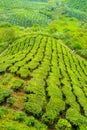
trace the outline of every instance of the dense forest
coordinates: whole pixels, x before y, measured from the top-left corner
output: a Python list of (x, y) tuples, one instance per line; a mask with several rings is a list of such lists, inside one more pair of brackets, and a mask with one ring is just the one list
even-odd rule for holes
[(87, 0), (24, 0), (0, 0), (0, 130), (87, 130)]

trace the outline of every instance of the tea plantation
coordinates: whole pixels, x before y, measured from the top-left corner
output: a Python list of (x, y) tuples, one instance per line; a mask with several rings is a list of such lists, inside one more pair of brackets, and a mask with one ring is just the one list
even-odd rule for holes
[(0, 0), (0, 130), (87, 130), (87, 1), (85, 0)]
[(8, 48), (0, 57), (0, 130), (22, 130), (20, 129), (27, 130), (87, 130), (87, 61), (83, 59), (65, 46), (60, 40), (45, 34), (33, 33), (14, 41)]

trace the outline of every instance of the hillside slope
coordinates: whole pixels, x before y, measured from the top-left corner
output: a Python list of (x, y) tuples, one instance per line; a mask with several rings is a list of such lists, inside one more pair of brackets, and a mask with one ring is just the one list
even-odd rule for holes
[[(72, 52), (67, 48), (60, 43), (59, 40), (43, 34), (32, 34), (15, 41), (8, 49), (0, 58), (0, 129), (10, 130), (8, 129), (21, 130), (23, 126), (23, 130), (59, 130), (64, 128), (71, 130), (77, 129), (83, 130), (83, 129), (87, 130), (87, 101), (87, 61), (83, 60)], [(4, 126), (2, 125), (4, 121)]]
[(80, 10), (86, 12), (87, 12), (87, 0), (77, 0), (71, 1), (73, 0), (67, 0), (66, 3), (67, 3), (69, 7)]
[(87, 1), (85, 0), (73, 0), (75, 1), (69, 0), (65, 0), (64, 3), (66, 5), (65, 14), (68, 14), (69, 17), (74, 17), (80, 20), (81, 21), (83, 21), (87, 23)]
[(52, 5), (47, 3), (46, 1), (44, 2), (31, 2), (28, 0), (25, 1), (25, 0), (20, 1), (22, 0), (17, 1), (19, 0), (14, 1), (16, 0), (0, 0), (0, 22), (8, 22), (12, 24), (13, 25), (18, 25), (24, 27), (29, 27), (37, 25), (44, 26), (48, 25), (51, 21), (51, 18), (50, 17), (46, 15), (41, 13), (42, 10), (43, 12), (43, 9), (48, 9), (53, 7), (51, 7)]

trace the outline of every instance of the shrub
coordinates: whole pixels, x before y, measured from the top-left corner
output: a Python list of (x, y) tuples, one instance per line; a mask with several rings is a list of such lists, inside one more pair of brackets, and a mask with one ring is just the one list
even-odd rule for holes
[(87, 49), (81, 49), (77, 51), (79, 54), (86, 58), (87, 58)]
[(56, 130), (71, 130), (72, 128), (71, 129), (71, 124), (65, 119), (59, 119), (59, 120), (56, 125)]
[(33, 126), (38, 130), (47, 130), (47, 126), (46, 125), (41, 123), (38, 121), (32, 116), (31, 116), (27, 118), (26, 119), (25, 124), (30, 127), (34, 127)]
[(25, 121), (26, 115), (24, 112), (20, 111), (16, 112), (13, 118), (13, 120), (19, 121), (20, 122)]
[(7, 130), (17, 130), (17, 127), (14, 125), (9, 125), (4, 128)]
[(7, 85), (10, 80), (12, 77), (12, 75), (10, 74), (6, 74), (3, 76), (3, 80), (2, 78), (1, 82), (3, 85)]
[(73, 46), (73, 49), (78, 50), (80, 50), (82, 48), (80, 44), (79, 43), (75, 43)]
[(42, 121), (50, 124), (54, 124), (53, 123), (59, 114), (59, 113), (65, 109), (65, 104), (61, 99), (55, 98), (51, 98), (48, 104), (47, 105), (46, 109), (46, 113), (44, 113), (44, 115), (42, 117)]
[(0, 103), (3, 103), (6, 99), (7, 98), (11, 96), (12, 92), (12, 90), (10, 89), (9, 89), (4, 88), (0, 89)]
[(70, 108), (67, 110), (66, 116), (66, 120), (67, 119), (75, 125), (77, 126), (78, 125), (79, 126), (83, 124), (85, 124), (86, 126), (87, 122), (87, 118), (79, 113), (76, 109)]
[(2, 118), (7, 112), (7, 108), (3, 106), (1, 107), (0, 108), (0, 118)]
[(87, 125), (85, 124), (83, 124), (79, 126), (79, 130), (87, 130)]
[(58, 98), (62, 99), (62, 93), (60, 88), (57, 87), (59, 86), (55, 84), (58, 82), (54, 81), (54, 82), (51, 80), (49, 80), (47, 81), (48, 87), (47, 86), (48, 95), (52, 97), (52, 96)]
[(17, 66), (11, 66), (9, 69), (10, 72), (13, 73), (17, 72), (18, 68)]
[(11, 63), (4, 63), (0, 64), (0, 72), (1, 74), (5, 72), (10, 65), (11, 67)]
[(4, 73), (6, 70), (7, 66), (4, 64), (3, 66), (1, 63), (0, 68), (0, 73)]
[(0, 121), (0, 130), (20, 130), (16, 128), (18, 128), (17, 125), (13, 124), (13, 123), (8, 121), (8, 122), (1, 123)]
[(34, 115), (38, 115), (39, 116), (42, 112), (42, 107), (41, 107), (39, 103), (38, 105), (37, 101), (35, 102), (31, 101), (30, 103), (29, 101), (24, 104), (24, 108), (27, 113), (32, 113)]
[(10, 97), (7, 99), (7, 103), (11, 106), (15, 103), (16, 99), (15, 97)]
[(44, 93), (44, 87), (45, 83), (44, 80), (43, 80), (39, 78), (40, 79), (36, 78), (32, 78), (28, 83), (27, 86), (24, 87), (24, 91), (29, 94), (30, 93), (34, 93), (40, 95), (42, 95), (43, 97)]
[(35, 126), (35, 125), (37, 122), (33, 116), (28, 117), (25, 121), (25, 124), (30, 127), (31, 126)]
[(32, 113), (34, 115), (41, 116), (42, 112), (42, 109), (44, 105), (45, 101), (44, 97), (42, 96), (40, 96), (36, 94), (30, 94), (30, 95), (26, 97), (26, 102), (24, 104), (24, 108), (27, 113)]
[(29, 70), (24, 68), (20, 68), (20, 69), (17, 73), (19, 74), (21, 78), (27, 78), (29, 75)]
[(20, 79), (18, 79), (14, 81), (12, 85), (12, 89), (15, 90), (21, 90), (21, 89), (23, 86), (24, 80)]
[(40, 114), (42, 110), (41, 106), (36, 103), (30, 102), (28, 102), (24, 104), (24, 108), (27, 113), (32, 113), (34, 115), (40, 115)]

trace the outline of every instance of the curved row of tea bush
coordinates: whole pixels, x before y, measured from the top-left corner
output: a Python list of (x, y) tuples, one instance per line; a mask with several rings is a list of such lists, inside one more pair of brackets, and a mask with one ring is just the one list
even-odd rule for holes
[[(87, 120), (87, 79), (86, 80), (87, 74), (87, 61), (83, 59), (82, 59), (67, 48), (54, 38), (51, 38), (53, 37), (42, 34), (34, 34), (27, 36), (15, 41), (9, 48), (0, 58), (0, 77), (1, 75), (0, 84), (1, 86), (0, 90), (2, 91), (1, 98), (1, 104), (5, 102), (5, 104), (12, 106), (12, 109), (15, 110), (15, 108), (13, 104), (15, 104), (15, 99), (14, 95), (22, 93), (24, 98), (22, 102), (20, 99), (20, 103), (22, 106), (22, 112), (27, 114), (27, 121), (23, 120), (24, 114), (19, 113), (15, 118), (16, 122), (19, 121), (23, 121), (22, 122), (30, 127), (33, 123), (33, 127), (35, 126), (36, 130), (38, 130), (37, 126), (33, 122), (37, 120), (41, 122), (41, 128), (48, 129), (52, 126), (53, 129), (59, 130), (65, 128), (63, 129), (68, 129), (72, 130), (73, 127), (76, 128), (83, 130), (86, 126)], [(6, 86), (9, 87), (8, 94), (4, 95), (2, 90), (1, 88)], [(9, 95), (9, 90), (13, 91)], [(29, 117), (33, 115), (32, 119)], [(45, 126), (47, 124), (48, 128)], [(20, 107), (19, 103), (18, 106)], [(18, 98), (17, 95), (16, 98)], [(39, 128), (39, 123), (38, 126)]]

